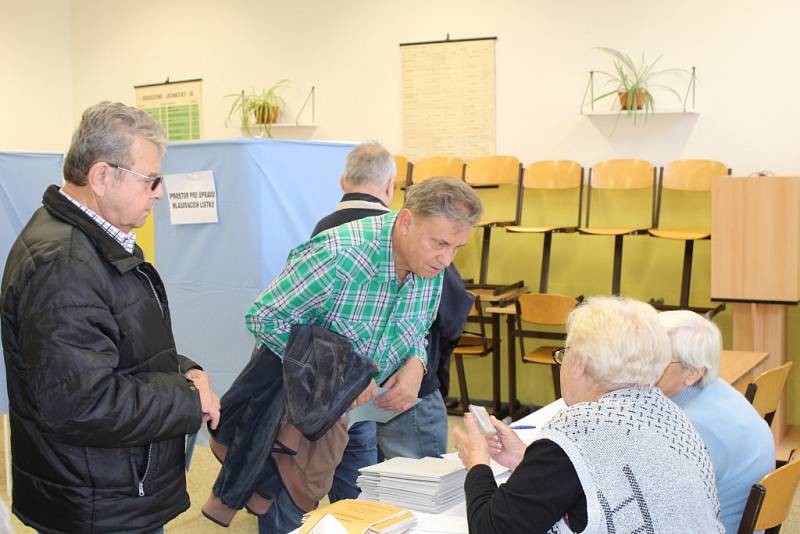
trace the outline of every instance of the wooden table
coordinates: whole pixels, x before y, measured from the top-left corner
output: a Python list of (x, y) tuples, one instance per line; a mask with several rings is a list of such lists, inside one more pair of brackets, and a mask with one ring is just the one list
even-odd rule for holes
[[(492, 353), (492, 391), (493, 413), (497, 418), (502, 418), (505, 414), (502, 408), (501, 389), (501, 363), (500, 314), (491, 311), (497, 306), (488, 306), (484, 311), (491, 314), (492, 340), (494, 349)], [(514, 311), (516, 307), (513, 303), (519, 295), (529, 292), (527, 287), (520, 286), (495, 296), (493, 289), (468, 289), (469, 292), (479, 297), (482, 302), (491, 303), (512, 303), (502, 308), (509, 307)], [(510, 334), (513, 335), (513, 314), (510, 320)], [(509, 374), (514, 364), (510, 355), (509, 360)], [(513, 342), (509, 342), (509, 352), (513, 355)], [(512, 390), (515, 396), (515, 375)], [(510, 375), (509, 384), (512, 384)], [(509, 336), (509, 340), (514, 339)]]
[(749, 351), (723, 350), (721, 354), (720, 363), (720, 378), (732, 385), (737, 390), (744, 394), (747, 387), (763, 369), (765, 363), (769, 355), (769, 352)]

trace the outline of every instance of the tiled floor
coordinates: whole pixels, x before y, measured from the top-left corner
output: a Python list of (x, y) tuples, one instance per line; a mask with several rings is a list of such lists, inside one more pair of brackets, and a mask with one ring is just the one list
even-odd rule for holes
[[(200, 509), (208, 497), (218, 471), (218, 464), (208, 448), (198, 446), (195, 452), (188, 478), (189, 491), (192, 502), (191, 508), (185, 513), (166, 525), (166, 532), (170, 534), (184, 534), (227, 533), (234, 534), (257, 533), (257, 525), (255, 517), (244, 512), (240, 512), (235, 518), (230, 527), (226, 529), (214, 524), (202, 516)], [(800, 493), (797, 493), (789, 519), (784, 525), (781, 532), (786, 534), (800, 533)], [(2, 489), (0, 495), (5, 503), (10, 506), (9, 500), (5, 493), (5, 471), (0, 465), (0, 481)], [(36, 532), (23, 525), (13, 517), (14, 532), (27, 534)], [(450, 417), (450, 429), (458, 422), (458, 418)], [(452, 434), (447, 442), (452, 445)], [(3, 443), (0, 439), (0, 449)]]

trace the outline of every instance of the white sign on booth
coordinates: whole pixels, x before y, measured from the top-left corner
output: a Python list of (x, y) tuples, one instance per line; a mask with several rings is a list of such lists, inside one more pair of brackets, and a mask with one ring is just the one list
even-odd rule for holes
[(172, 225), (186, 224), (218, 223), (217, 200), (214, 176), (211, 170), (165, 175), (164, 180), (169, 205), (170, 219)]

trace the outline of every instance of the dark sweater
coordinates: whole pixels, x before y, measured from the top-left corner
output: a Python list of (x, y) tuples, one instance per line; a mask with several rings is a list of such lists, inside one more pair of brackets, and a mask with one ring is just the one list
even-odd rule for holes
[(505, 484), (498, 487), (489, 465), (476, 465), (470, 470), (465, 481), (465, 491), (470, 533), (491, 534), (495, 533), (510, 534), (523, 533), (527, 534), (546, 533), (562, 516), (574, 532), (582, 532), (587, 526), (587, 507), (586, 498), (576, 472), (569, 458), (559, 446), (549, 440), (537, 440), (529, 446), (522, 461)]

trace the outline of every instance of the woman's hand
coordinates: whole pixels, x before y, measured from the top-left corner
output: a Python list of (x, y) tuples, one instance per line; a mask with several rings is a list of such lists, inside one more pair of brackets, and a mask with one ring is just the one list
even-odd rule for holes
[(527, 446), (518, 436), (512, 428), (491, 416), (490, 421), (497, 431), (495, 434), (487, 434), (486, 437), (489, 453), (492, 459), (513, 471), (523, 459)]
[(454, 428), (453, 433), (459, 457), (466, 468), (469, 470), (475, 465), (484, 464), (488, 465), (490, 460), (488, 443), (482, 434), (475, 419), (470, 413), (464, 414), (464, 430), (458, 427)]

